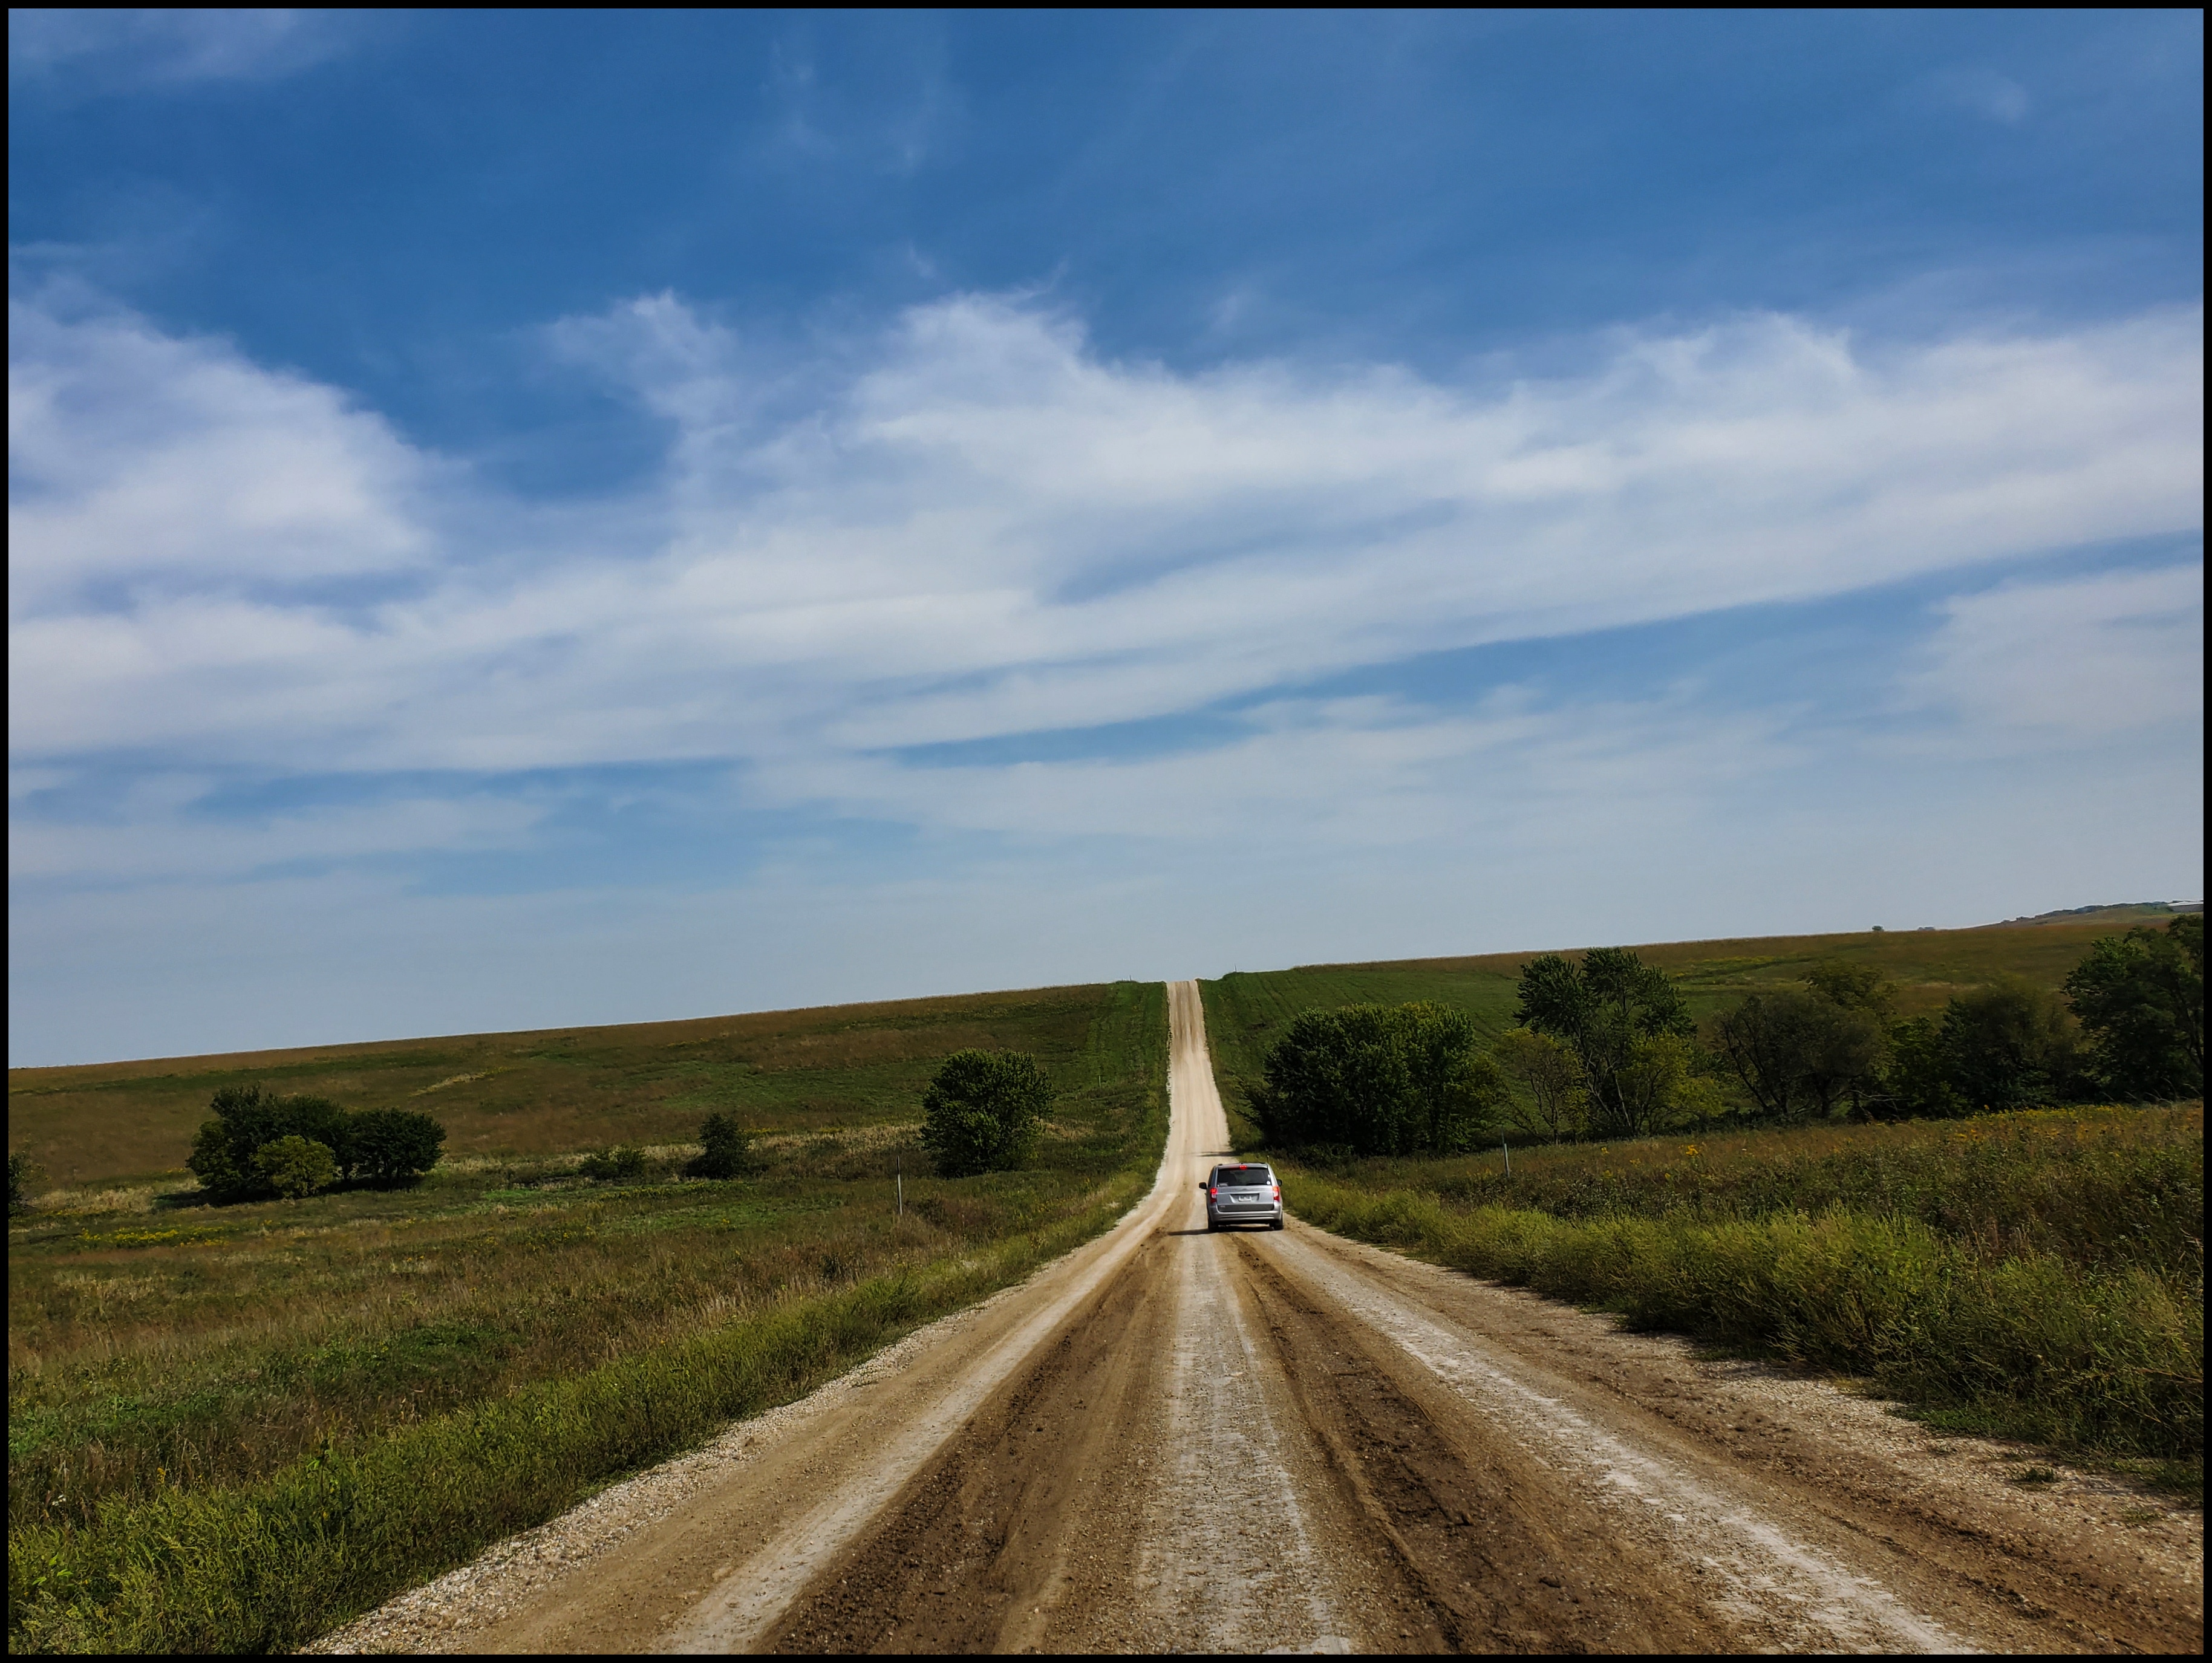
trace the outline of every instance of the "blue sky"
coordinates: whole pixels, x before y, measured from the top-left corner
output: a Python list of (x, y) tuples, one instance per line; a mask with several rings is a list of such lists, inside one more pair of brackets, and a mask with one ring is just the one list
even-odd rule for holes
[(2202, 25), (2200, 14), (897, 15), (121, 12), (10, 14), (10, 1061), (25, 1064), (690, 1014), (1063, 980), (1680, 936), (1933, 924), (2202, 891)]

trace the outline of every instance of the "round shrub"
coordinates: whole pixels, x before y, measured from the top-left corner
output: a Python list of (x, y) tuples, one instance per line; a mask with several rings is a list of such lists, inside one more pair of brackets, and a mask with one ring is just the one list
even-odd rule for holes
[(269, 1187), (287, 1199), (298, 1199), (334, 1182), (337, 1174), (336, 1159), (329, 1145), (293, 1134), (265, 1144), (254, 1152), (253, 1163), (258, 1174)]
[(946, 1059), (923, 1096), (925, 1123), (921, 1138), (944, 1176), (961, 1176), (1018, 1167), (1027, 1158), (1053, 1094), (1048, 1079), (1035, 1058), (1024, 1053), (970, 1050), (956, 1053)]

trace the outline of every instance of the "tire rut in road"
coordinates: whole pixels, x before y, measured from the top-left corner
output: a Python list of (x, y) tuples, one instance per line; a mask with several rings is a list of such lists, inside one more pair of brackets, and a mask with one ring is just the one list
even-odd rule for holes
[(1263, 1318), (1307, 1423), (1329, 1454), (1335, 1478), (1389, 1545), (1425, 1604), (1431, 1630), (1425, 1645), (1408, 1636), (1415, 1648), (1465, 1651), (1699, 1651), (1728, 1649), (1729, 1636), (1662, 1587), (1642, 1589), (1626, 1605), (1616, 1586), (1592, 1576), (1620, 1569), (1609, 1542), (1575, 1521), (1583, 1510), (1557, 1493), (1544, 1466), (1504, 1439), (1477, 1447), (1468, 1439), (1455, 1405), (1435, 1401), (1437, 1390), (1390, 1348), (1291, 1279), (1263, 1250), (1239, 1242), (1243, 1288)]
[(770, 1648), (788, 1652), (1432, 1650), (1446, 1647), (1424, 1584), (1329, 1479), (1330, 1458), (1308, 1425), (1239, 1275), (1233, 1242), (1199, 1232), (1161, 1231), (886, 1507), (865, 1539), (820, 1574), (774, 1626)]
[[(1040, 1604), (1060, 1597), (1070, 1579), (1127, 1581), (1118, 1563), (1135, 1545), (1132, 1533), (1097, 1542), (1081, 1527), (1084, 1493), (1139, 1453), (1117, 1445), (1116, 1432), (1154, 1392), (1163, 1350), (1159, 1264), (1163, 1238), (1143, 1247), (1031, 1365), (977, 1414), (889, 1505), (869, 1535), (801, 1594), (775, 1626), (769, 1648), (781, 1652), (988, 1652), (1016, 1647)], [(1078, 1572), (1066, 1568), (1083, 1546), (1092, 1547)]]

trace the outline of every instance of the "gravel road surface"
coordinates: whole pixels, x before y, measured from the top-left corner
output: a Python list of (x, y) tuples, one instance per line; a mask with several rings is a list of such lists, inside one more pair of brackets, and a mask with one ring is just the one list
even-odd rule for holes
[(1307, 1229), (1207, 1234), (1198, 1184), (1210, 1162), (1230, 1151), (1194, 983), (1173, 984), (1170, 1140), (1155, 1189), (1113, 1232), (979, 1307), (929, 1327), (803, 1402), (750, 1423), (358, 1622), (318, 1651), (2202, 1651), (2202, 1516), (2091, 1472), (2021, 1486), (2021, 1451), (1933, 1434), (1832, 1384), (1699, 1356), (1678, 1339), (1619, 1332), (1608, 1320)]

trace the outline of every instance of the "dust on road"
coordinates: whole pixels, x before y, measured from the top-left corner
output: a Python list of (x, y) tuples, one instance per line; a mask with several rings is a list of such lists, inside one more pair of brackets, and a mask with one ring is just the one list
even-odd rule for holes
[(2201, 1651), (2202, 1519), (2084, 1473), (2039, 1494), (2003, 1484), (2002, 1447), (1930, 1435), (1827, 1385), (1697, 1356), (1677, 1340), (1620, 1333), (1606, 1320), (1309, 1230), (1208, 1235), (1197, 1182), (1229, 1145), (1194, 983), (1172, 985), (1171, 1134), (1154, 1192), (1110, 1235), (807, 1400), (525, 1539), (524, 1545), (368, 1618), (317, 1649), (935, 1651)]

